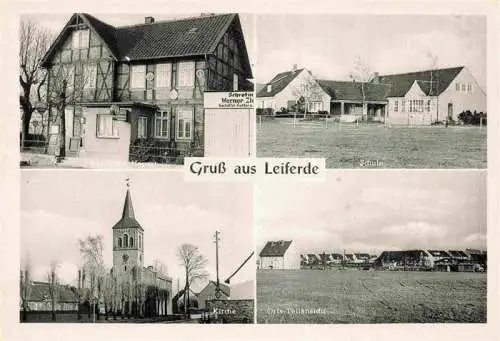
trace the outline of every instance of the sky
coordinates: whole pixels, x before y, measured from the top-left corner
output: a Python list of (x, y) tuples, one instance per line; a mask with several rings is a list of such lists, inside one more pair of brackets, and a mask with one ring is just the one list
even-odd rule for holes
[(298, 182), (293, 184), (280, 182), (257, 187), (254, 199), (257, 253), (269, 240), (293, 240), (299, 252), (319, 253), (324, 251), (339, 252), (365, 252), (377, 254), (384, 250), (392, 250), (412, 248), (442, 248), (447, 249), (486, 248), (486, 171), (375, 171), (360, 171), (329, 172), (325, 182)]
[(486, 18), (481, 16), (456, 16), (430, 15), (424, 16), (392, 15), (258, 15), (256, 23), (256, 37), (257, 43), (255, 75), (257, 82), (266, 83), (279, 72), (291, 70), (294, 64), (309, 69), (315, 77), (336, 80), (346, 80), (355, 67), (355, 61), (358, 57), (368, 65), (371, 71), (383, 74), (418, 71), (437, 67), (468, 66), (482, 88), (486, 91)]
[[(207, 270), (211, 280), (216, 280), (214, 232), (218, 229), (221, 233), (219, 257), (220, 281), (225, 280), (254, 250), (252, 223), (252, 187), (248, 184), (238, 184), (183, 182), (183, 172), (159, 171), (135, 171), (129, 172), (98, 171), (24, 171), (21, 178), (21, 265), (30, 260), (35, 280), (45, 280), (46, 271), (53, 259), (60, 264), (59, 271), (62, 282), (76, 285), (77, 265), (82, 264), (77, 241), (89, 235), (102, 235), (104, 239), (106, 264), (112, 266), (112, 227), (121, 217), (126, 190), (125, 179), (130, 178), (132, 199), (136, 218), (144, 229), (144, 266), (151, 265), (156, 258), (165, 263), (168, 269), (167, 274), (173, 278), (173, 289), (177, 290), (177, 277), (183, 286), (183, 271), (176, 256), (176, 248), (183, 243), (190, 243), (199, 247), (200, 251), (208, 260)], [(232, 280), (231, 285), (253, 280), (255, 272), (255, 261), (253, 257)], [(206, 283), (200, 283), (193, 288), (198, 291)]]

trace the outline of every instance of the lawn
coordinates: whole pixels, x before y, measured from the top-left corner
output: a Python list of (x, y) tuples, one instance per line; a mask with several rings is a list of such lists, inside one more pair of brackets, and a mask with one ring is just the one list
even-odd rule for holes
[(487, 168), (487, 128), (457, 126), (393, 127), (387, 128), (378, 124), (362, 124), (358, 126), (354, 124), (329, 122), (326, 129), (324, 121), (299, 121), (294, 129), (293, 119), (285, 118), (267, 120), (257, 124), (257, 157), (326, 157), (326, 168)]
[(408, 272), (341, 270), (259, 270), (257, 274), (257, 323), (448, 323), (452, 322), (473, 323), (486, 323), (486, 314), (487, 278), (485, 273)]

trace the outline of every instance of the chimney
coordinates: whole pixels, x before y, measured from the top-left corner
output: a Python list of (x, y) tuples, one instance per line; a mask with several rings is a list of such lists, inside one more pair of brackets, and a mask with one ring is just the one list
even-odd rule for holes
[(154, 17), (150, 16), (146, 16), (148, 17), (145, 17), (145, 24), (153, 24), (155, 21)]
[(380, 83), (379, 74), (378, 72), (374, 72), (373, 81), (374, 84), (378, 84)]
[(293, 72), (296, 72), (298, 68), (297, 64), (293, 64), (292, 69)]

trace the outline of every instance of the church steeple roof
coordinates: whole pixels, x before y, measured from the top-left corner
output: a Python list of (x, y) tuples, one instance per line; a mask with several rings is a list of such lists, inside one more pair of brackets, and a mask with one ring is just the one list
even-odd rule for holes
[(129, 185), (127, 182), (127, 190), (123, 208), (122, 215), (121, 219), (113, 226), (113, 229), (124, 228), (138, 228), (144, 230), (139, 223), (135, 218), (131, 195), (130, 192)]

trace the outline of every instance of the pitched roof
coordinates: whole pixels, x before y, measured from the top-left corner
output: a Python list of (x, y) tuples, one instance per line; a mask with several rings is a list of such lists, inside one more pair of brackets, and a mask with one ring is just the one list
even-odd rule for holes
[[(318, 80), (320, 87), (334, 100), (340, 100), (363, 101), (363, 90), (361, 82), (345, 81)], [(385, 101), (390, 88), (390, 86), (386, 84), (363, 83), (365, 94), (365, 101)]]
[[(37, 281), (33, 281), (28, 292), (29, 295), (28, 298), (29, 301), (37, 301), (39, 302), (51, 299), (50, 298), (49, 287), (49, 283)], [(78, 298), (76, 293), (75, 288), (68, 285), (59, 285), (57, 289), (57, 301), (61, 302), (65, 302), (74, 303), (78, 302)]]
[[(280, 92), (290, 84), (292, 80), (296, 78), (296, 76), (300, 74), (304, 69), (298, 69), (294, 71), (293, 70), (279, 73), (269, 82), (264, 85), (257, 93), (257, 97), (271, 97), (275, 95)], [(267, 89), (270, 84), (272, 90), (268, 93)]]
[[(231, 24), (240, 25), (238, 14), (220, 14), (156, 22), (149, 24), (144, 24), (115, 27), (104, 22), (87, 13), (75, 13), (69, 21), (66, 26), (78, 15), (98, 34), (109, 48), (116, 59), (133, 61), (164, 58), (196, 56), (214, 53), (218, 43)], [(44, 58), (44, 65), (51, 56), (57, 44), (65, 30), (64, 29)], [(245, 54), (246, 47), (242, 46)]]
[[(435, 69), (416, 72), (387, 75), (379, 75), (377, 79), (379, 83), (387, 84), (391, 85), (391, 87), (387, 97), (403, 97), (409, 90), (416, 80), (424, 93), (431, 95), (438, 95), (445, 91), (453, 80), (462, 70), (465, 66), (458, 66), (458, 67)], [(431, 89), (431, 83), (432, 85), (432, 92)]]
[(290, 246), (292, 242), (293, 241), (286, 241), (280, 240), (278, 241), (268, 241), (264, 247), (261, 251), (259, 255), (261, 257), (280, 257), (284, 256), (284, 255)]
[(121, 218), (113, 227), (113, 229), (124, 228), (139, 228), (143, 230), (142, 226), (139, 223), (135, 218), (130, 191), (128, 188), (125, 199)]

